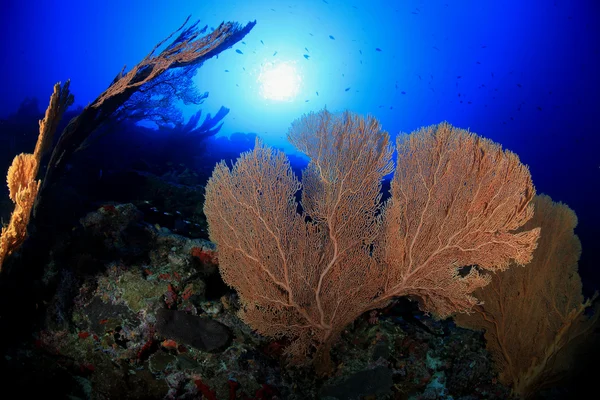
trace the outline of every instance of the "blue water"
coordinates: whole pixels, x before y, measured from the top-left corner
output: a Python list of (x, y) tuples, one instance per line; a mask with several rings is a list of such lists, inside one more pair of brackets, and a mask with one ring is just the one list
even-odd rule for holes
[[(284, 139), (290, 123), (307, 111), (347, 109), (376, 116), (391, 134), (411, 131), (425, 125), (446, 121), (492, 139), (518, 154), (530, 168), (537, 191), (569, 205), (580, 217), (577, 231), (584, 247), (580, 265), (586, 295), (600, 286), (598, 239), (600, 235), (600, 213), (597, 206), (600, 193), (600, 144), (598, 124), (600, 81), (597, 71), (600, 64), (600, 4), (596, 1), (539, 0), (479, 1), (342, 1), (330, 0), (278, 1), (125, 1), (105, 0), (100, 2), (48, 0), (29, 2), (4, 0), (0, 17), (0, 67), (3, 79), (0, 92), (0, 119), (14, 112), (26, 97), (37, 97), (44, 108), (54, 83), (70, 79), (76, 105), (86, 106), (104, 90), (124, 65), (134, 66), (162, 39), (179, 27), (188, 15), (213, 28), (223, 21), (258, 22), (244, 41), (201, 66), (195, 80), (200, 90), (210, 93), (200, 109), (214, 115), (222, 105), (230, 109), (219, 135), (229, 135), (235, 132), (256, 132), (268, 143), (294, 152)], [(266, 66), (279, 63), (293, 67), (298, 84), (296, 96), (282, 101), (265, 99), (260, 80)], [(199, 107), (184, 107), (184, 116), (190, 117)]]

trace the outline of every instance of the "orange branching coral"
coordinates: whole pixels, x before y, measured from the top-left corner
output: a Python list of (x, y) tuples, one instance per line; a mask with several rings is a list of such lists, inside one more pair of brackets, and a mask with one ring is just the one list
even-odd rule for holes
[[(202, 29), (197, 28), (199, 21), (184, 29), (183, 29), (189, 20), (189, 16), (181, 27), (155, 46), (149, 54), (139, 63), (126, 73), (122, 70), (115, 79), (108, 89), (104, 92), (92, 103), (92, 107), (99, 108), (107, 101), (143, 85), (151, 81), (169, 69), (183, 67), (201, 63), (205, 60), (219, 53), (221, 49), (232, 45), (248, 33), (257, 22), (252, 22), (243, 27), (235, 22), (222, 23), (213, 31), (204, 36), (200, 35), (205, 32), (206, 28)], [(156, 51), (177, 32), (180, 32), (176, 40), (164, 49), (160, 54), (156, 55)]]
[(14, 158), (12, 163), (8, 170), (7, 179), (10, 199), (15, 203), (17, 202), (19, 192), (26, 189), (30, 182), (35, 180), (38, 170), (38, 163), (33, 154), (28, 154), (22, 153)]
[(303, 174), (302, 204), (306, 215), (298, 214), (295, 194), (301, 187), (283, 153), (265, 147), (258, 142), (253, 152), (243, 153), (231, 171), (223, 162), (217, 166), (206, 187), (205, 211), (209, 224), (211, 240), (218, 244), (221, 273), (226, 283), (236, 288), (244, 304), (240, 315), (243, 320), (262, 334), (275, 337), (287, 336), (297, 338), (286, 351), (296, 361), (305, 362), (309, 353), (317, 346), (321, 360), (316, 364), (324, 370), (330, 369), (329, 347), (346, 325), (358, 317), (381, 287), (379, 263), (370, 255), (370, 247), (379, 232), (378, 212), (381, 179), (392, 170), (392, 149), (387, 132), (383, 132), (375, 118), (364, 118), (348, 113), (336, 117), (325, 111), (320, 114), (311, 114), (294, 123), (288, 137), (313, 160)]
[[(310, 114), (293, 123), (287, 139), (312, 159), (300, 183), (294, 175), (284, 154), (257, 144), (254, 151), (242, 154), (231, 171), (222, 161), (216, 168), (206, 187), (205, 207), (211, 240), (218, 245), (221, 274), (226, 282), (237, 290), (243, 303), (240, 317), (260, 333), (273, 337), (287, 336), (294, 339), (285, 352), (297, 361), (306, 361), (311, 350), (316, 350), (315, 365), (321, 374), (332, 370), (329, 349), (344, 327), (366, 311), (386, 305), (396, 296), (417, 296), (423, 308), (440, 316), (471, 309), (478, 302), (470, 293), (490, 281), (474, 268), (465, 276), (459, 276), (458, 267), (469, 265), (491, 270), (507, 268), (510, 259), (527, 264), (536, 245), (539, 229), (515, 233), (532, 215), (531, 199), (534, 191), (528, 170), (515, 155), (484, 139), (446, 124), (423, 129), (398, 142), (398, 167), (392, 186), (392, 197), (382, 210), (380, 202), (380, 185), (382, 178), (393, 170), (391, 159), (393, 148), (376, 119), (359, 117), (353, 114), (333, 115), (326, 111)], [(302, 214), (298, 214), (295, 194), (302, 187)]]
[(55, 84), (53, 94), (51, 95), (50, 102), (43, 119), (39, 121), (39, 134), (34, 153), (35, 158), (40, 162), (42, 158), (51, 148), (53, 141), (54, 135), (66, 109), (73, 104), (74, 98), (69, 90), (70, 80), (67, 80), (65, 84), (61, 87), (60, 83)]
[[(514, 232), (533, 216), (533, 207), (530, 203), (535, 193), (528, 168), (522, 164), (514, 153), (502, 150), (501, 146), (467, 131), (444, 123), (420, 129), (409, 135), (399, 136), (397, 140), (398, 162), (391, 189), (392, 196), (384, 211), (384, 228), (381, 249), (387, 264), (383, 299), (395, 296), (411, 296), (419, 299), (421, 308), (442, 318), (456, 312), (469, 312), (479, 301), (471, 294), (474, 290), (489, 283), (489, 278), (479, 270), (505, 270), (512, 259), (519, 264), (528, 264), (536, 245), (540, 230), (536, 228), (518, 233)], [(472, 266), (466, 275), (459, 273), (459, 267)]]
[(521, 398), (530, 397), (547, 384), (552, 382), (561, 372), (569, 368), (576, 342), (599, 320), (598, 309), (592, 318), (583, 315), (592, 300), (584, 302), (581, 281), (577, 270), (581, 249), (580, 241), (573, 231), (578, 221), (575, 214), (567, 205), (555, 203), (545, 195), (535, 197), (535, 215), (522, 229), (541, 227), (542, 233), (532, 262), (523, 268), (511, 267), (508, 271), (494, 275), (490, 285), (475, 292), (483, 302), (472, 315), (460, 315), (455, 318), (458, 325), (474, 329), (484, 329), (488, 348), (494, 359), (502, 382), (513, 387), (513, 392)]
[(6, 256), (10, 254), (20, 246), (25, 239), (27, 227), (30, 217), (32, 208), (39, 189), (40, 181), (35, 181), (35, 173), (37, 170), (37, 161), (32, 154), (21, 154), (16, 156), (8, 172), (8, 177), (7, 177), (11, 200), (15, 203), (15, 208), (12, 214), (8, 226), (2, 228), (0, 239), (0, 269)]
[[(49, 161), (41, 192), (54, 183), (64, 170), (70, 157), (77, 151), (85, 147), (88, 139), (97, 128), (122, 107), (137, 91), (152, 90), (153, 85), (163, 83), (154, 80), (169, 70), (174, 74), (191, 73), (204, 62), (232, 46), (243, 38), (255, 26), (256, 21), (243, 25), (231, 22), (221, 24), (211, 32), (206, 33), (207, 27), (199, 28), (199, 20), (187, 27), (189, 16), (181, 27), (155, 46), (145, 58), (127, 73), (124, 67), (108, 88), (83, 110), (77, 117), (72, 119), (61, 134)], [(175, 38), (170, 44), (166, 44), (175, 34)], [(178, 68), (180, 72), (173, 72)]]
[(54, 91), (51, 97), (44, 119), (39, 121), (40, 131), (35, 149), (34, 154), (21, 154), (16, 156), (8, 171), (7, 178), (10, 199), (16, 204), (8, 225), (2, 228), (0, 239), (0, 270), (6, 257), (19, 248), (26, 238), (27, 227), (40, 186), (41, 181), (36, 179), (42, 157), (52, 143), (52, 138), (59, 122), (67, 107), (73, 102), (73, 98), (68, 89), (69, 81), (62, 88), (59, 82), (54, 87)]

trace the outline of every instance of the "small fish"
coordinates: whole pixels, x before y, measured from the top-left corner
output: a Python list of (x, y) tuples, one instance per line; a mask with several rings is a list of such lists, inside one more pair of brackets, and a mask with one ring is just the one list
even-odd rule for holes
[(260, 40), (261, 44), (263, 44), (264, 46), (264, 44), (263, 40)]
[(405, 91), (401, 91), (401, 94), (405, 95), (407, 93)]
[(362, 56), (362, 50), (359, 50), (359, 52)]
[(236, 49), (236, 53), (241, 54), (243, 54), (243, 52), (241, 51), (242, 50)]
[(329, 4), (326, 0), (322, 0), (324, 3)]
[(478, 61), (475, 63), (480, 65), (482, 63)]
[(440, 51), (440, 49), (435, 46), (432, 47), (432, 48), (438, 51)]
[(345, 90), (346, 92), (350, 90), (351, 87), (347, 87)]
[(308, 53), (309, 51), (306, 46), (305, 49)]
[(273, 56), (276, 56), (278, 52), (276, 50), (273, 54)]
[(243, 67), (244, 72), (245, 71), (245, 67)]
[(308, 60), (310, 57), (310, 56), (306, 54), (302, 55), (304, 56), (304, 58)]
[(538, 106), (537, 109), (540, 111), (542, 111), (542, 108)]
[(225, 72), (229, 72), (229, 70), (227, 69), (225, 70), (223, 71)]
[(311, 33), (309, 33), (310, 36), (315, 36)]
[(461, 76), (457, 76), (457, 79), (461, 79), (463, 77)]
[(518, 83), (517, 84), (517, 85), (520, 89), (522, 86), (522, 85)]
[(274, 12), (277, 11), (275, 9), (271, 8), (270, 10)]
[(245, 45), (246, 45), (246, 42), (242, 41), (241, 43)]
[(378, 52), (382, 52), (383, 51), (379, 48), (374, 49)]
[(421, 79), (422, 81), (422, 78), (418, 73), (417, 75), (420, 81)]
[(334, 36), (330, 35), (329, 34), (329, 38), (332, 40), (335, 40)]
[(316, 95), (319, 96), (319, 92), (317, 90)]
[(306, 99), (308, 100), (305, 100), (305, 102), (309, 102), (311, 100)]

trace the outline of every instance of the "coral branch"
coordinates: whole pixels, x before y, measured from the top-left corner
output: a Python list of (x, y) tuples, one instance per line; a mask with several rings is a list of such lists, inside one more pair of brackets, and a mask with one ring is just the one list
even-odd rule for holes
[(59, 122), (67, 107), (73, 103), (73, 97), (69, 91), (69, 80), (61, 87), (59, 82), (55, 86), (44, 118), (39, 121), (39, 134), (35, 149), (33, 154), (21, 154), (16, 156), (8, 171), (7, 178), (10, 199), (15, 203), (15, 208), (11, 216), (8, 226), (2, 228), (0, 236), (0, 272), (5, 258), (19, 248), (25, 240), (32, 209), (36, 200), (41, 181), (36, 180), (42, 157), (52, 144), (52, 139)]

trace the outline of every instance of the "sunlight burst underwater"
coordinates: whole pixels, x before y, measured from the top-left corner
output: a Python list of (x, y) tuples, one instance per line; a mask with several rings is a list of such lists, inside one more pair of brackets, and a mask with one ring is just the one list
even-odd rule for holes
[(280, 101), (291, 101), (296, 97), (300, 89), (302, 79), (292, 62), (282, 62), (278, 63), (268, 62), (262, 65), (258, 80), (260, 87), (261, 96), (266, 99)]

